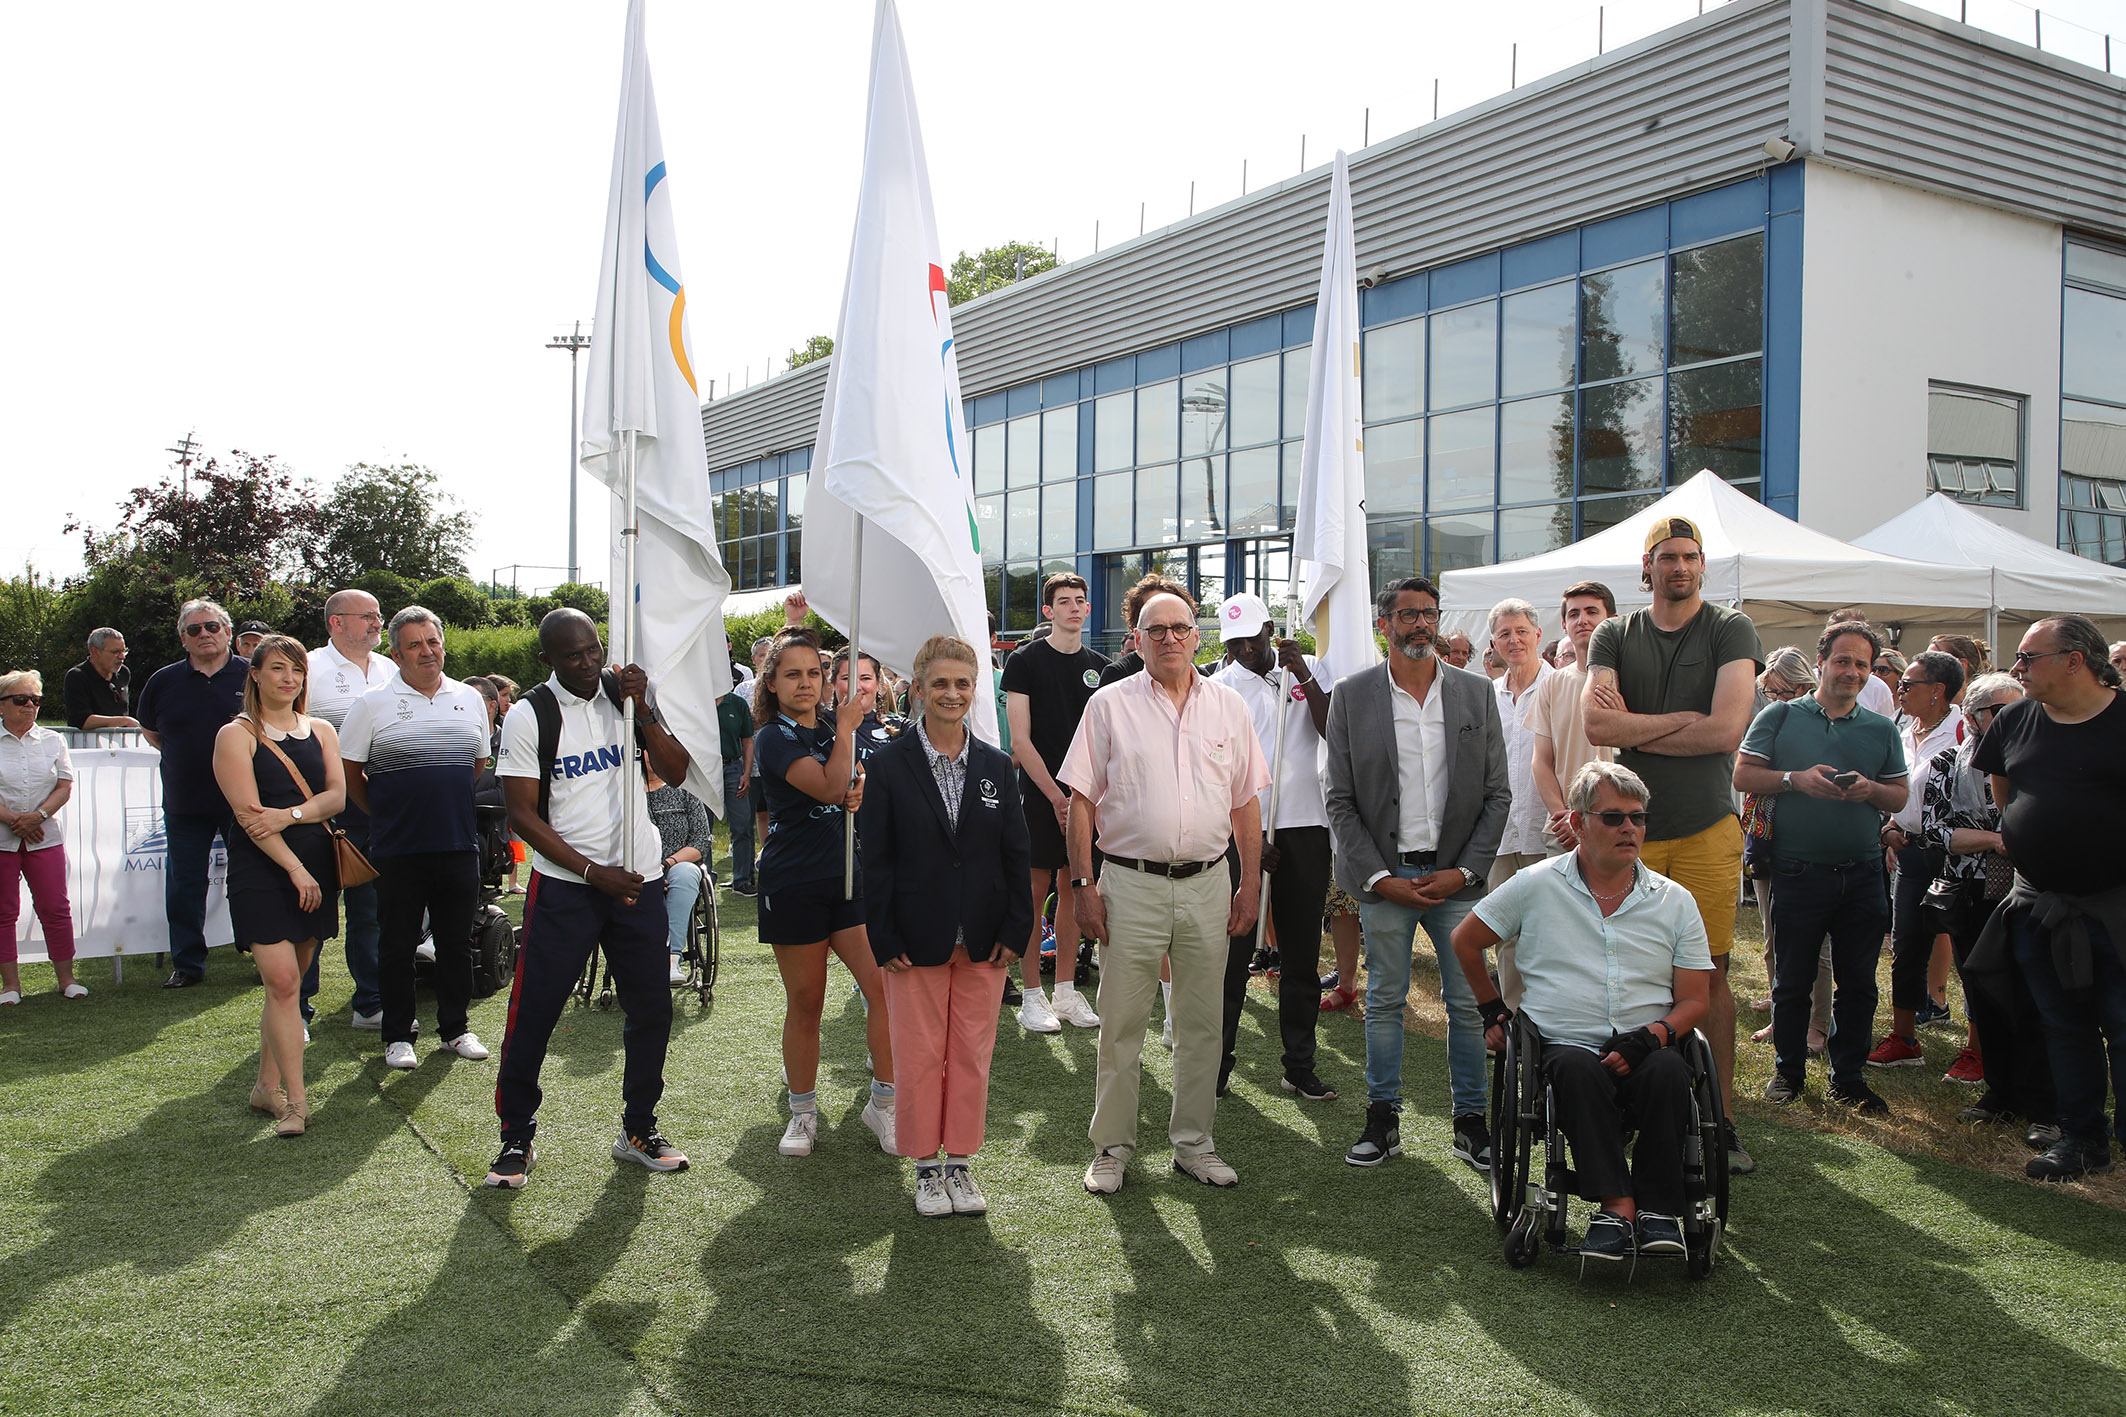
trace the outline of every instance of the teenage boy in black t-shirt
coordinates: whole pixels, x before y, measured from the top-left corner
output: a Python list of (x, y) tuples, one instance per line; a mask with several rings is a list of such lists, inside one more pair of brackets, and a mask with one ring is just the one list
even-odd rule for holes
[[(1031, 839), (1031, 886), (1035, 910), (1034, 932), (1021, 962), (1024, 996), (1018, 1019), (1029, 1032), (1060, 1032), (1062, 1020), (1083, 1028), (1098, 1028), (1099, 1018), (1074, 986), (1078, 933), (1064, 829), (1071, 797), (1055, 779), (1109, 659), (1083, 645), (1083, 627), (1090, 610), (1087, 582), (1075, 574), (1061, 573), (1048, 577), (1042, 588), (1042, 613), (1052, 627), (1049, 636), (1025, 643), (1006, 660), (1003, 681), (1013, 757), (1019, 767), (1020, 792)], [(1052, 881), (1057, 900), (1054, 934), (1057, 942), (1055, 1001), (1052, 1009), (1040, 983), (1041, 916)]]

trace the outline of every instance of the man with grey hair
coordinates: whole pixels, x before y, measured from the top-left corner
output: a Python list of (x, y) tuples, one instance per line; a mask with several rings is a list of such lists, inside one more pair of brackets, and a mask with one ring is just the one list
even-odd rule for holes
[(176, 626), (187, 658), (159, 669), (142, 688), (137, 715), (147, 743), (159, 751), (166, 856), (164, 882), (172, 971), (162, 987), (185, 988), (203, 981), (207, 957), (204, 933), (209, 872), (214, 840), (232, 814), (212, 771), (215, 735), (241, 710), (250, 661), (232, 653), (230, 615), (213, 600), (193, 599), (181, 606)]
[[(1488, 874), (1487, 889), (1495, 891), (1520, 870), (1546, 859), (1545, 829), (1549, 815), (1536, 776), (1536, 735), (1528, 721), (1529, 713), (1557, 671), (1541, 657), (1539, 613), (1530, 602), (1510, 597), (1490, 609), (1487, 626), (1490, 647), (1506, 665), (1505, 672), (1493, 682), (1506, 750), (1511, 801), (1497, 855)], [(1502, 942), (1498, 957), (1500, 985), (1510, 1006), (1519, 1004), (1520, 984), (1514, 965), (1514, 941)]]
[[(376, 652), (383, 623), (378, 601), (369, 592), (347, 587), (328, 596), (323, 607), (329, 637), (326, 644), (310, 652), (308, 659), (308, 712), (340, 729), (357, 698), (391, 680), (394, 670), (391, 660)], [(379, 922), (375, 882), (342, 890), (345, 914), (344, 953), (352, 985), (350, 1027), (374, 1032), (382, 1027), (381, 997), (377, 981)], [(334, 823), (359, 850), (369, 851), (369, 815), (350, 799)], [(318, 957), (315, 953), (301, 986), (302, 1007), (307, 1018), (319, 987)]]
[(414, 604), (392, 616), (387, 638), (398, 672), (357, 699), (346, 713), (339, 735), (349, 798), (370, 816), (370, 856), (378, 871), (378, 981), (387, 1067), (414, 1069), (416, 1014), (414, 959), (426, 913), (435, 952), (434, 975), (439, 1035), (459, 1057), (481, 1061), (489, 1052), (470, 1030), (467, 1017), (472, 991), (471, 935), (479, 884), (473, 785), (491, 753), (486, 703), (474, 689), (445, 675), (444, 628), (435, 613)]
[[(1683, 1253), (1684, 1148), (1690, 1113), (1691, 1070), (1674, 1044), (1706, 1016), (1713, 966), (1704, 925), (1692, 894), (1640, 862), (1650, 793), (1642, 779), (1620, 765), (1596, 761), (1584, 765), (1567, 792), (1575, 850), (1523, 871), (1480, 901), (1453, 933), (1453, 948), (1486, 1023), (1486, 1040), (1499, 1047), (1511, 1012), (1485, 973), (1484, 950), (1504, 938), (1519, 935), (1524, 996), (1520, 1007), (1544, 1042), (1538, 1064), (1551, 1089), (1582, 1190), (1601, 1201), (1582, 1248), (1589, 1257), (1620, 1261), (1633, 1253)], [(1631, 1165), (1625, 1166), (1624, 1131), (1638, 1132)]]
[(69, 728), (86, 731), (139, 728), (138, 720), (130, 715), (130, 671), (125, 662), (127, 650), (123, 635), (116, 628), (98, 627), (87, 636), (87, 659), (67, 671), (63, 686), (65, 717)]

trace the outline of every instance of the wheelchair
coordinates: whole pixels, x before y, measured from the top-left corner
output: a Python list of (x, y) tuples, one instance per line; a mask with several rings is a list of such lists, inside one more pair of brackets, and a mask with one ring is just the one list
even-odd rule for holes
[[(688, 920), (686, 945), (680, 959), (687, 967), (687, 979), (670, 985), (676, 991), (692, 991), (703, 1006), (712, 1002), (720, 966), (720, 937), (717, 877), (704, 865), (702, 886)], [(579, 1005), (611, 1010), (617, 999), (611, 967), (602, 946), (594, 946), (573, 992)]]
[[(1533, 1265), (1545, 1248), (1560, 1255), (1579, 1255), (1579, 1247), (1568, 1236), (1568, 1203), (1579, 1187), (1569, 1159), (1569, 1143), (1557, 1119), (1550, 1086), (1540, 1070), (1543, 1041), (1534, 1023), (1517, 1012), (1506, 1026), (1505, 1046), (1493, 1057), (1493, 1162), (1490, 1177), (1493, 1216), (1503, 1231), (1506, 1263), (1517, 1269)], [(1686, 1269), (1691, 1279), (1704, 1279), (1711, 1274), (1729, 1214), (1729, 1174), (1720, 1132), (1723, 1110), (1710, 1046), (1703, 1033), (1695, 1029), (1676, 1045), (1684, 1051), (1691, 1073), (1691, 1119), (1684, 1147), (1684, 1213), (1679, 1219), (1684, 1232)]]

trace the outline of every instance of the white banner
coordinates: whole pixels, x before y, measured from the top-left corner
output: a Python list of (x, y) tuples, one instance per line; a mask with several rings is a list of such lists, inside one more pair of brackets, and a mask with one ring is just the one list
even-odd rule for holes
[[(148, 955), (168, 950), (168, 930), (164, 899), (165, 846), (159, 756), (152, 748), (71, 748), (75, 776), (74, 794), (63, 810), (68, 887), (75, 927), (77, 957)], [(234, 939), (227, 903), (227, 852), (218, 839), (210, 856), (205, 936), (210, 944), (227, 944)], [(46, 944), (25, 882), (22, 887), (17, 955), (24, 962), (47, 961)]]

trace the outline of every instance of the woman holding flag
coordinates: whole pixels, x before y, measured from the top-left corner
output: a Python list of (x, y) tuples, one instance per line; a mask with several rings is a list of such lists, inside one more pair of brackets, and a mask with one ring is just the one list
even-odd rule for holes
[(760, 939), (773, 947), (787, 995), (782, 1047), (792, 1115), (778, 1149), (784, 1156), (810, 1155), (819, 1129), (816, 1091), (828, 956), (837, 955), (854, 975), (867, 1003), (867, 1035), (874, 1073), (862, 1119), (887, 1153), (896, 1153), (892, 1049), (879, 970), (868, 941), (861, 890), (844, 894), (845, 815), (860, 808), (864, 783), (856, 767), (855, 732), (872, 704), (861, 675), (841, 713), (824, 706), (825, 669), (816, 639), (809, 631), (787, 630), (775, 637), (755, 686), (756, 754), (769, 824), (758, 867)]

